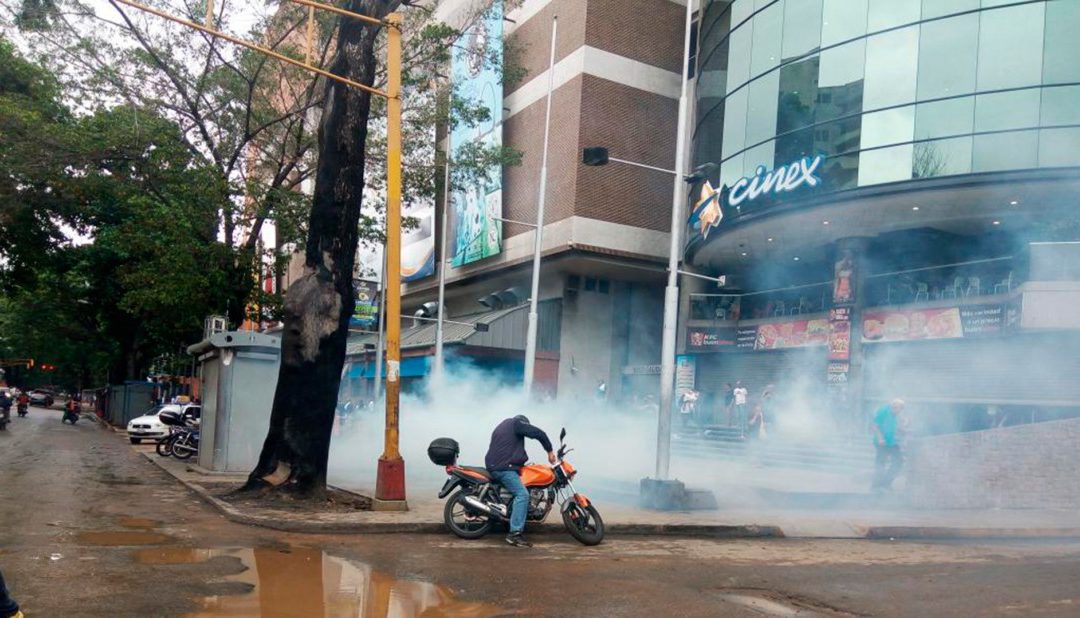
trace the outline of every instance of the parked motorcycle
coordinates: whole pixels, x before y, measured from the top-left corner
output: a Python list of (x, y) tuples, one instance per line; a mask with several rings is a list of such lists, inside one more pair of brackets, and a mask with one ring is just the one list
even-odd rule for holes
[(157, 443), (156, 450), (160, 456), (174, 456), (180, 459), (187, 459), (198, 452), (199, 444), (198, 420), (184, 416), (181, 412), (165, 411), (159, 414), (160, 421), (170, 427), (170, 434)]
[[(448, 528), (457, 536), (464, 539), (478, 539), (488, 534), (497, 522), (509, 522), (513, 498), (512, 494), (495, 481), (484, 467), (456, 465), (460, 447), (454, 439), (440, 438), (432, 442), (428, 449), (429, 459), (437, 465), (444, 466), (449, 476), (439, 494), (440, 499), (445, 498), (457, 489), (444, 506), (444, 520)], [(598, 510), (585, 495), (577, 492), (571, 483), (577, 472), (564, 458), (571, 450), (564, 443), (566, 432), (564, 428), (560, 434), (560, 446), (557, 452), (557, 461), (555, 465), (535, 464), (523, 466), (520, 472), (522, 480), (530, 495), (527, 522), (543, 522), (557, 502), (566, 530), (578, 541), (586, 545), (596, 545), (603, 541), (604, 525)]]

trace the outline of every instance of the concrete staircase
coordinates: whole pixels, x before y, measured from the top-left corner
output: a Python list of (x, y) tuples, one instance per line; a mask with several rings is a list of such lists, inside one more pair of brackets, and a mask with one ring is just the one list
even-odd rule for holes
[(766, 439), (741, 439), (737, 430), (726, 426), (708, 426), (703, 429), (694, 429), (675, 433), (672, 443), (672, 452), (677, 457), (750, 462), (760, 466), (778, 468), (792, 468), (842, 474), (858, 473), (872, 468), (874, 455), (873, 448), (868, 438), (828, 437), (819, 436), (811, 438), (793, 435), (786, 435), (782, 432), (770, 433)]

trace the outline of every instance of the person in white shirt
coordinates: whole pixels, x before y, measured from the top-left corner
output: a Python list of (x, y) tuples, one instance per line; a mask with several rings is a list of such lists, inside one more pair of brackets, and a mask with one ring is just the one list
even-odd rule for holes
[(734, 404), (736, 415), (736, 422), (740, 432), (741, 437), (745, 437), (748, 417), (747, 412), (748, 391), (743, 385), (741, 381), (737, 381), (733, 390)]

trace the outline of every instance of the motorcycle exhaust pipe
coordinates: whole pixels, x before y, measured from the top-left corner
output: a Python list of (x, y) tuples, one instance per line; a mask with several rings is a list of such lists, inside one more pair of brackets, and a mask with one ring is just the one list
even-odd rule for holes
[(463, 501), (470, 507), (476, 510), (484, 513), (490, 516), (500, 519), (506, 519), (506, 514), (481, 501), (474, 496), (466, 496)]

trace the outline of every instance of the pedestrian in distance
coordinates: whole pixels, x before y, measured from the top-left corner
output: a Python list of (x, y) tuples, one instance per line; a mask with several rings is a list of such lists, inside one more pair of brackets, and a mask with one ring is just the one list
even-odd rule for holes
[(732, 424), (732, 418), (734, 402), (734, 396), (733, 392), (734, 388), (731, 383), (724, 383), (723, 405), (726, 416), (726, 424), (730, 427)]
[(891, 489), (892, 484), (902, 467), (902, 454), (900, 446), (900, 431), (903, 423), (902, 414), (906, 403), (901, 399), (895, 399), (888, 404), (881, 406), (875, 413), (872, 420), (872, 428), (876, 453), (875, 462), (875, 471), (872, 486), (873, 491), (887, 491)]
[(737, 381), (733, 390), (734, 407), (735, 411), (736, 421), (741, 437), (745, 438), (747, 427), (748, 415), (747, 417), (748, 390), (741, 381)]

